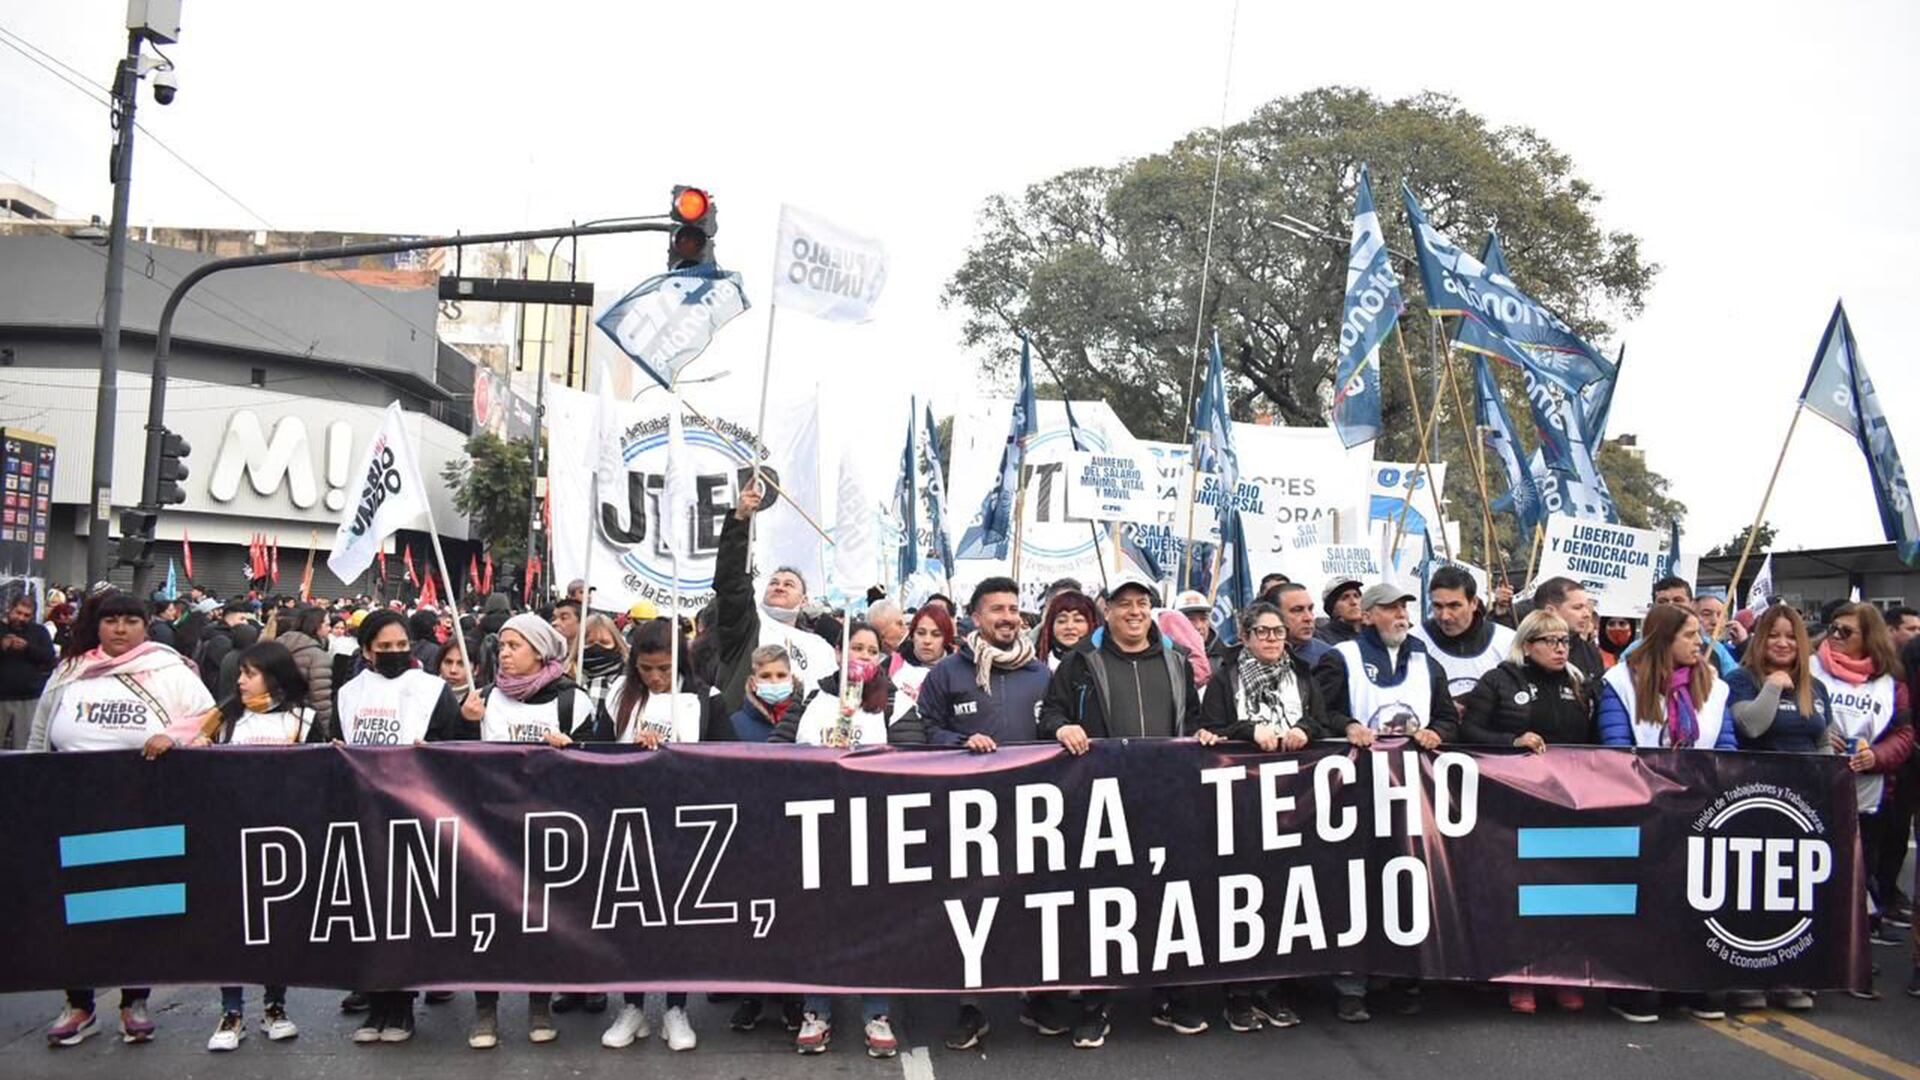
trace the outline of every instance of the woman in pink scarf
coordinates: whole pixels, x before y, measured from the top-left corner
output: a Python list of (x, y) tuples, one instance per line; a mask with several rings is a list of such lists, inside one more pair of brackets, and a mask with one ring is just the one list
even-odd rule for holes
[[(28, 751), (140, 751), (151, 759), (196, 736), (204, 715), (214, 708), (213, 700), (193, 666), (167, 646), (146, 641), (146, 607), (128, 594), (111, 591), (89, 597), (75, 621), (69, 658), (56, 669), (36, 707)], [(66, 990), (66, 1006), (46, 1033), (50, 1046), (75, 1046), (99, 1031), (92, 988)], [(151, 1041), (156, 1029), (147, 1012), (147, 988), (122, 988), (120, 1015), (123, 1040), (132, 1043)]]

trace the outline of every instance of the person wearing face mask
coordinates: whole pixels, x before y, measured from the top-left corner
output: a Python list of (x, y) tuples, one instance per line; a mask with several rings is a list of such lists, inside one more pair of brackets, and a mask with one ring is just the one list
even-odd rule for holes
[(1492, 621), (1476, 598), (1477, 585), (1471, 574), (1451, 564), (1434, 571), (1428, 587), (1429, 618), (1413, 627), (1411, 634), (1426, 646), (1429, 654), (1446, 673), (1449, 691), (1457, 702), (1473, 690), (1481, 677), (1504, 661), (1513, 648), (1515, 631)]
[[(335, 703), (335, 739), (346, 746), (409, 746), (425, 742), (477, 738), (486, 703), (477, 693), (458, 701), (442, 679), (416, 667), (406, 620), (399, 612), (378, 609), (362, 619), (356, 633), (364, 669), (340, 686)], [(350, 1036), (356, 1044), (407, 1042), (414, 1032), (413, 993), (404, 989), (350, 993), (342, 1002), (343, 1012), (366, 1010), (365, 1020)]]
[[(480, 738), (487, 742), (540, 743), (560, 749), (581, 742), (607, 741), (612, 734), (606, 716), (597, 703), (564, 673), (568, 642), (552, 624), (528, 612), (509, 619), (500, 632), (495, 684), (479, 697), (485, 702)], [(498, 1045), (498, 991), (476, 991), (476, 1016), (467, 1041), (472, 1049), (490, 1049)], [(552, 1018), (553, 993), (535, 992), (528, 994), (529, 1041), (540, 1044), (553, 1041), (559, 1035)], [(599, 1010), (605, 1009), (605, 996), (585, 995), (598, 998)]]
[[(128, 594), (109, 589), (88, 598), (75, 622), (70, 655), (54, 670), (34, 711), (27, 750), (37, 752), (138, 750), (151, 760), (197, 735), (201, 720), (214, 703), (205, 685), (186, 660), (170, 648), (147, 640), (147, 606)], [(98, 1032), (93, 988), (67, 989), (64, 1009), (46, 1034), (50, 1047), (74, 1046)], [(147, 1011), (148, 989), (121, 988), (120, 1016), (123, 1041), (142, 1044), (153, 1039), (155, 1027)]]
[(747, 684), (743, 705), (730, 717), (738, 740), (751, 742), (771, 742), (774, 730), (802, 700), (799, 681), (791, 674), (790, 658), (783, 647), (776, 645), (760, 646), (751, 656), (752, 672)]
[(1601, 632), (1598, 643), (1604, 669), (1609, 670), (1621, 660), (1637, 636), (1636, 620), (1620, 617), (1607, 617), (1602, 620)]
[(758, 484), (749, 483), (740, 491), (733, 514), (727, 515), (721, 530), (714, 568), (715, 606), (715, 648), (719, 686), (729, 712), (738, 711), (744, 699), (753, 651), (763, 645), (780, 645), (788, 654), (794, 676), (809, 691), (837, 669), (836, 649), (823, 638), (796, 625), (807, 599), (805, 580), (791, 567), (778, 568), (769, 576), (762, 602), (755, 603), (749, 560), (750, 519), (760, 509), (764, 496)]
[(1905, 677), (1883, 617), (1872, 604), (1848, 603), (1837, 607), (1827, 619), (1827, 628), (1810, 662), (1811, 675), (1827, 689), (1833, 713), (1829, 739), (1854, 773), (1862, 851), (1867, 861), (1867, 882), (1870, 901), (1869, 936), (1874, 944), (1895, 945), (1902, 943), (1888, 925), (1889, 914), (1908, 922), (1910, 914), (1901, 903), (1899, 877), (1905, 860), (1909, 823), (1896, 815), (1886, 778), (1897, 774), (1912, 753), (1914, 737)]
[(1078, 590), (1058, 593), (1049, 601), (1038, 631), (1036, 652), (1047, 664), (1050, 670), (1056, 670), (1066, 654), (1089, 640), (1100, 623), (1100, 616), (1093, 601)]
[(593, 614), (586, 619), (583, 629), (585, 636), (580, 663), (580, 671), (576, 680), (596, 706), (605, 707), (611, 716), (610, 695), (615, 685), (625, 675), (630, 650), (627, 637), (623, 636), (612, 618), (604, 614)]
[[(1415, 595), (1398, 585), (1384, 581), (1365, 588), (1358, 599), (1364, 625), (1353, 638), (1335, 645), (1316, 665), (1314, 675), (1327, 706), (1330, 730), (1341, 731), (1352, 745), (1370, 749), (1379, 736), (1408, 736), (1421, 750), (1432, 751), (1457, 737), (1458, 715), (1443, 669), (1411, 634), (1411, 618), (1406, 607)], [(1337, 1015), (1343, 1022), (1358, 1023), (1371, 1020), (1367, 1000), (1368, 980), (1362, 975), (1342, 972), (1332, 980), (1339, 998)], [(1402, 979), (1394, 984), (1401, 994), (1395, 1010), (1406, 1016), (1421, 1011), (1418, 983)]]
[[(775, 730), (773, 741), (845, 749), (888, 744), (918, 744), (927, 741), (920, 722), (910, 709), (900, 720), (893, 720), (892, 689), (883, 664), (879, 634), (869, 624), (855, 622), (846, 632), (847, 651), (842, 671), (827, 677), (797, 719), (790, 713)], [(824, 994), (805, 995), (800, 1026), (795, 1047), (802, 1055), (826, 1052), (832, 1036), (831, 998)], [(878, 995), (862, 995), (861, 1006), (868, 1055), (879, 1059), (897, 1055), (897, 1039), (891, 1028), (888, 999)]]

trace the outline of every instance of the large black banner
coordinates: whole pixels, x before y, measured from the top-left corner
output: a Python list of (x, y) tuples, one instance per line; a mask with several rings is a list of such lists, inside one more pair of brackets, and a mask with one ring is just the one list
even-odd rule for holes
[(573, 750), (480, 744), (384, 749), (192, 749), (145, 761), (133, 752), (0, 755), (0, 923), (6, 944), (0, 990), (168, 982), (397, 987), (941, 990), (1181, 984), (1335, 972), (1680, 989), (1856, 987), (1867, 973), (1852, 779), (1834, 757), (1556, 747), (1544, 755), (1488, 750), (1424, 753), (1393, 739), (1367, 753), (1327, 743), (1290, 756), (1169, 740), (1101, 742), (1080, 759), (1045, 744), (976, 755), (960, 751), (834, 751), (758, 745)]

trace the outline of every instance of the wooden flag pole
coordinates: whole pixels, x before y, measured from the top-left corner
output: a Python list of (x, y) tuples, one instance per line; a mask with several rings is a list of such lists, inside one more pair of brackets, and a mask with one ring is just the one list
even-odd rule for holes
[(1530, 554), (1526, 578), (1522, 585), (1532, 584), (1543, 544), (1544, 530), (1541, 525), (1536, 524), (1530, 546)]
[[(1484, 462), (1478, 451), (1475, 431), (1469, 421), (1453, 364), (1451, 346), (1444, 355), (1445, 373), (1460, 421), (1468, 459), (1475, 478), (1482, 503), (1483, 517), (1483, 555), (1487, 561), (1487, 568), (1490, 574), (1493, 568), (1493, 553), (1492, 516), (1489, 493), (1484, 467)], [(1506, 578), (1503, 566), (1501, 575), (1503, 582)]]
[(1727, 610), (1732, 608), (1733, 598), (1731, 594), (1736, 588), (1753, 549), (1758, 530), (1761, 526), (1788, 449), (1799, 419), (1804, 411), (1804, 399), (1796, 404), (1795, 412), (1783, 440), (1758, 511), (1750, 528), (1739, 559), (1729, 582), (1729, 598), (1716, 622), (1711, 634), (1711, 640), (1717, 644), (1726, 630)]
[[(1417, 385), (1398, 319), (1393, 328), (1407, 383), (1411, 408), (1415, 416), (1418, 438), (1418, 446), (1416, 466), (1421, 475), (1427, 478), (1428, 486), (1432, 490), (1428, 450), (1429, 418), (1437, 417), (1438, 405), (1428, 417), (1423, 417), (1418, 400)], [(1388, 556), (1390, 560), (1397, 552), (1412, 499), (1409, 491), (1396, 521)], [(1434, 523), (1440, 529), (1443, 549), (1450, 562), (1452, 557), (1442, 518)], [(1438, 495), (1434, 493), (1437, 516), (1439, 512)]]
[(1011, 540), (1011, 576), (1017, 587), (1020, 582), (1020, 576), (1022, 549), (1022, 531), (1024, 512), (1024, 494), (1028, 470), (1024, 458), (1023, 448), (1016, 487)]
[(721, 442), (745, 464), (752, 464), (756, 471), (756, 482), (764, 485), (785, 498), (790, 506), (819, 534), (822, 540), (831, 543), (831, 538), (807, 511), (768, 475), (759, 471), (759, 462), (757, 454), (753, 461), (747, 461), (711, 420), (690, 403), (682, 400), (681, 406), (704, 426), (718, 435), (722, 435)]

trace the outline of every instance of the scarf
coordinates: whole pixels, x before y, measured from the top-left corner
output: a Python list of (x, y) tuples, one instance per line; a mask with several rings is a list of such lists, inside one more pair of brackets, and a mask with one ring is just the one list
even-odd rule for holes
[[(1237, 664), (1237, 671), (1244, 718), (1256, 722), (1277, 722), (1283, 727), (1291, 727), (1295, 721), (1285, 706), (1285, 688), (1296, 684), (1296, 673), (1284, 654), (1279, 660), (1268, 662), (1255, 657), (1250, 649), (1242, 648)], [(1294, 694), (1297, 699), (1298, 691), (1294, 685)]]
[(1868, 655), (1856, 659), (1834, 649), (1831, 640), (1823, 640), (1818, 649), (1818, 654), (1826, 670), (1836, 678), (1850, 685), (1859, 686), (1871, 681), (1876, 675), (1873, 659)]
[(59, 683), (134, 673), (167, 665), (163, 662), (169, 654), (175, 661), (183, 660), (175, 651), (157, 642), (141, 642), (116, 657), (110, 657), (99, 647), (72, 659), (56, 677)]
[(607, 681), (619, 676), (624, 665), (616, 649), (607, 654), (596, 655), (591, 646), (585, 652), (582, 659), (582, 668), (588, 679), (596, 682)]
[(271, 710), (274, 703), (273, 697), (269, 692), (256, 695), (243, 695), (240, 700), (246, 711), (256, 713), (265, 713)]
[[(503, 671), (496, 672), (494, 686), (513, 700), (524, 702), (531, 696), (563, 675), (563, 665), (558, 659), (543, 661), (539, 668), (527, 675), (513, 675)], [(572, 718), (562, 718), (563, 722)]]
[(1670, 677), (1669, 683), (1667, 709), (1667, 745), (1676, 748), (1692, 747), (1698, 741), (1699, 729), (1696, 709), (1692, 700), (1691, 679), (1693, 671), (1692, 667), (1677, 667)]
[(995, 669), (1005, 671), (1018, 669), (1033, 661), (1035, 656), (1032, 644), (1024, 635), (1017, 635), (1011, 648), (1002, 649), (989, 643), (978, 630), (968, 635), (967, 644), (974, 655), (976, 668), (975, 682), (983, 692), (989, 689), (991, 671)]

